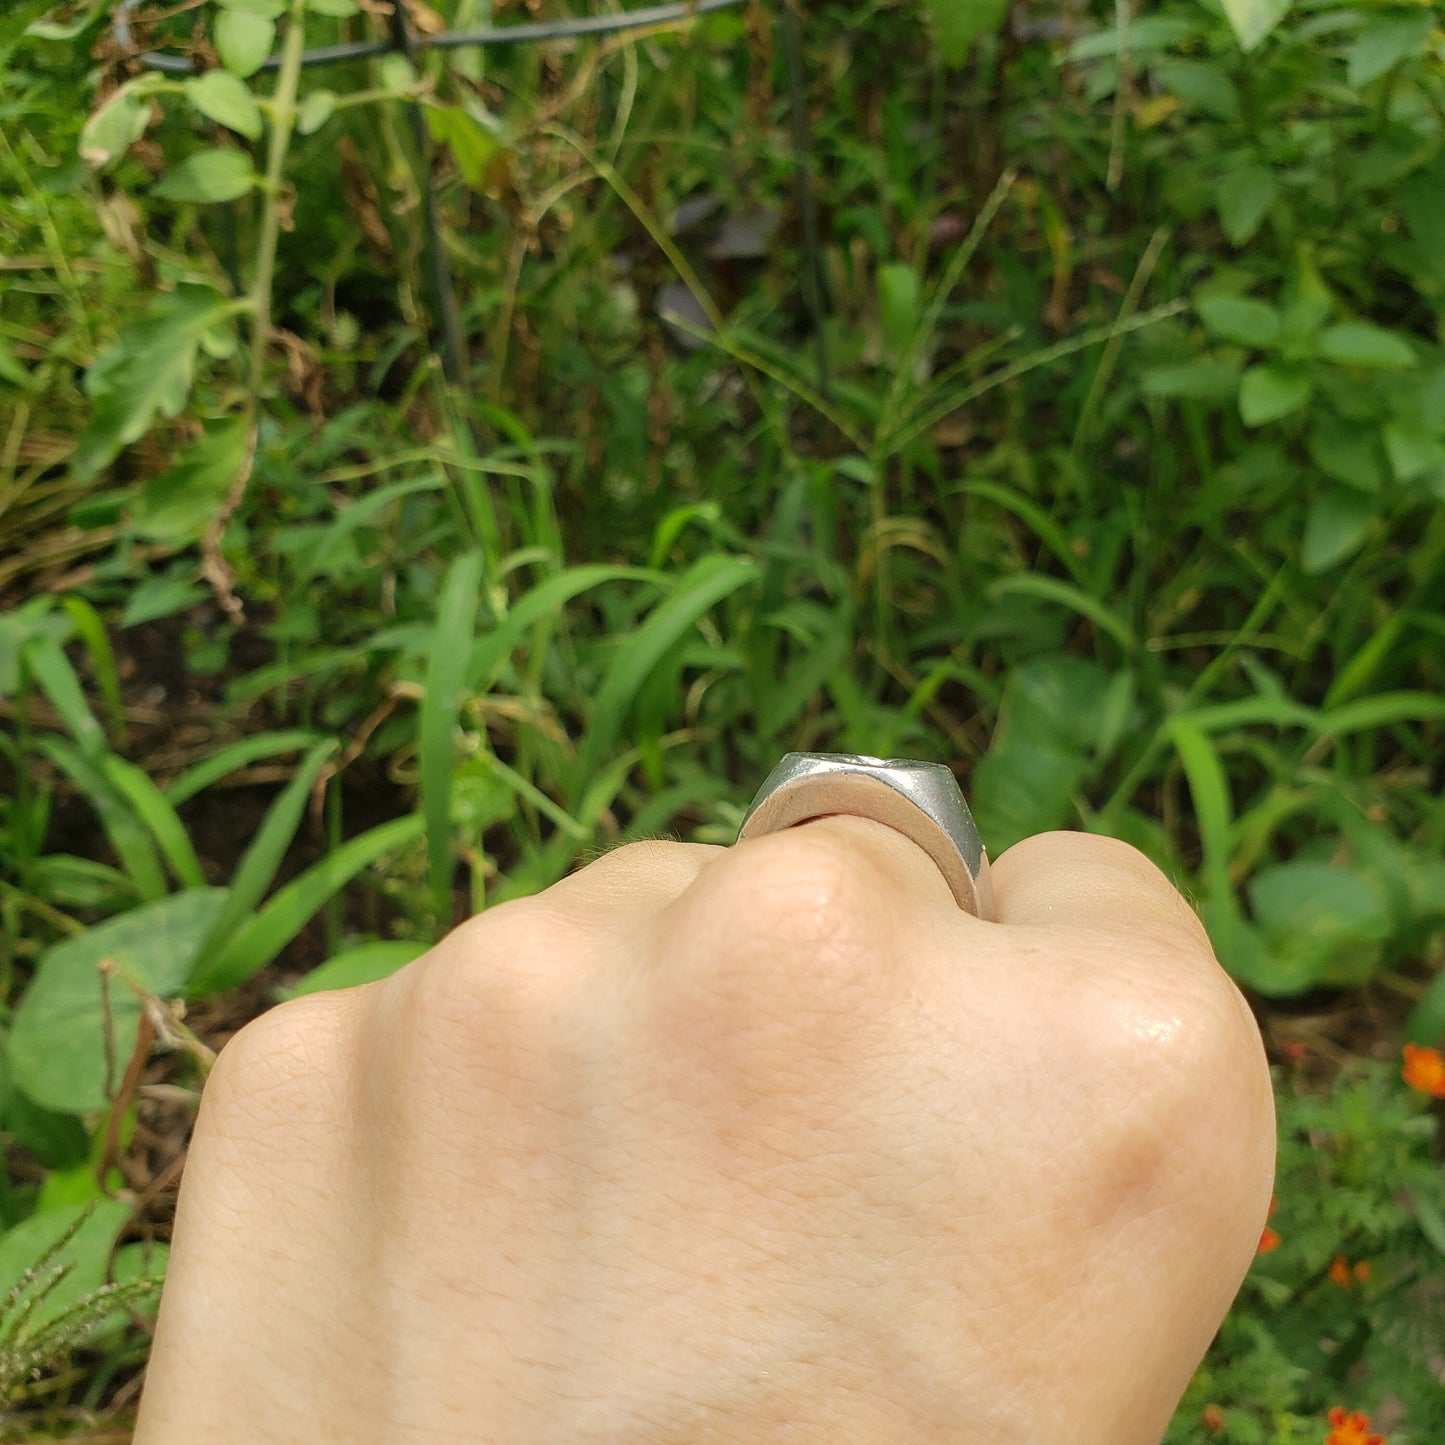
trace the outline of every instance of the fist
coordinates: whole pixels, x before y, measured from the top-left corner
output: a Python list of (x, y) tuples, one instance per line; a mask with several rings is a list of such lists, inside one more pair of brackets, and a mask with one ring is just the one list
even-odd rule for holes
[(1047, 834), (1017, 845), (994, 864), (997, 923), (963, 914), (928, 856), (886, 825), (840, 815), (726, 848), (659, 842), (624, 845), (537, 896), (486, 911), (386, 982), (283, 1004), (247, 1027), (222, 1053), (205, 1091), (180, 1198), (171, 1262), (136, 1442), (494, 1442), (498, 1445), (923, 1442), (1156, 1442), (1252, 1259), (1271, 1195), (1274, 1137), (1271, 1089), (1257, 1027), (1188, 906), (1158, 870), (1127, 845), (1083, 835)]

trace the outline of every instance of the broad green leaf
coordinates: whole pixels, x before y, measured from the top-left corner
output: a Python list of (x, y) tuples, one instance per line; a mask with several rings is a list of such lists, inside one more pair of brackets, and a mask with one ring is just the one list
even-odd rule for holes
[(1251, 298), (1228, 296), (1203, 296), (1196, 301), (1196, 309), (1208, 328), (1223, 339), (1257, 349), (1270, 349), (1279, 339), (1281, 323), (1279, 312), (1268, 304)]
[(1250, 165), (1222, 176), (1215, 189), (1215, 204), (1222, 228), (1228, 240), (1235, 246), (1242, 246), (1255, 235), (1278, 195), (1278, 186), (1272, 172), (1260, 166)]
[(11, 5), (5, 14), (0, 17), (0, 65), (7, 60), (10, 52), (25, 34), (28, 26), (52, 4), (54, 0), (11, 0)]
[(197, 441), (176, 456), (168, 470), (148, 480), (131, 509), (131, 530), (137, 537), (174, 544), (198, 542), (245, 464), (250, 426), (244, 418), (232, 418), (210, 424)]
[(1298, 989), (1318, 984), (1357, 985), (1368, 981), (1381, 961), (1382, 945), (1391, 924), (1385, 902), (1363, 876), (1346, 868), (1312, 861), (1292, 861), (1259, 870), (1247, 887), (1252, 912), (1283, 975)]
[(240, 927), (219, 953), (205, 960), (205, 970), (188, 980), (188, 992), (197, 996), (239, 986), (272, 962), (333, 895), (359, 873), (422, 836), (425, 824), (420, 814), (413, 814), (378, 826), (341, 845), (276, 893), (256, 915)]
[(1355, 553), (1368, 535), (1375, 510), (1370, 499), (1355, 492), (1331, 491), (1314, 500), (1306, 517), (1301, 554), (1301, 566), (1306, 573), (1315, 574), (1325, 571)]
[(502, 147), (502, 143), (496, 131), (468, 110), (460, 106), (444, 106), (427, 102), (424, 111), (428, 130), (433, 139), (449, 148), (465, 183), (473, 189), (484, 192), (487, 188), (487, 177), (492, 161)]
[(309, 136), (321, 128), (334, 115), (337, 105), (337, 95), (332, 91), (325, 89), (316, 89), (307, 94), (299, 108), (296, 122), (298, 133), (303, 136)]
[(1386, 478), (1386, 461), (1379, 431), (1375, 426), (1347, 422), (1329, 413), (1323, 413), (1312, 422), (1309, 440), (1309, 456), (1324, 475), (1368, 493), (1376, 493)]
[(349, 18), (360, 12), (356, 0), (306, 0), (306, 9), (313, 13), (334, 18)]
[(1253, 51), (1273, 30), (1291, 9), (1291, 0), (1222, 0), (1223, 8), (1243, 51), (1247, 53)]
[(1313, 388), (1307, 374), (1300, 370), (1286, 366), (1264, 365), (1250, 368), (1245, 373), (1240, 386), (1239, 406), (1241, 417), (1248, 426), (1258, 426), (1291, 414), (1307, 404)]
[(272, 20), (279, 19), (288, 9), (288, 0), (217, 0), (218, 7), (224, 11), (233, 11)]
[[(15, 1015), (7, 1049), (14, 1084), (39, 1105), (64, 1112), (83, 1113), (104, 1108), (118, 1084), (135, 1046), (142, 1001), (135, 989), (166, 998), (180, 993), (195, 956), (223, 906), (224, 890), (206, 889), (177, 893), (140, 907), (53, 945), (42, 954)], [(103, 981), (101, 964), (110, 971)], [(107, 1026), (112, 1040), (107, 1049)]]
[(1361, 89), (1408, 57), (1425, 54), (1426, 44), (1436, 19), (1430, 8), (1422, 8), (1412, 13), (1393, 13), (1372, 21), (1364, 27), (1347, 54), (1348, 84), (1353, 91)]
[(1364, 322), (1343, 322), (1327, 328), (1319, 338), (1319, 353), (1326, 359), (1340, 364), (1373, 369), (1399, 369), (1416, 366), (1416, 354), (1402, 335)]
[(1412, 174), (1401, 189), (1401, 206), (1421, 260), (1440, 284), (1445, 287), (1445, 151), (1441, 151), (1431, 163)]
[(983, 35), (997, 33), (1004, 21), (1008, 8), (1008, 0), (926, 0), (939, 55), (946, 65), (958, 66), (965, 60), (974, 41)]
[(88, 4), (81, 6), (79, 14), (69, 21), (45, 20), (35, 20), (28, 26), (27, 34), (37, 38), (56, 41), (73, 40), (80, 36), (100, 19), (109, 5), (109, 0), (89, 0)]
[(1071, 61), (1082, 61), (1117, 56), (1123, 39), (1129, 54), (1137, 57), (1170, 49), (1198, 32), (1199, 22), (1177, 16), (1144, 15), (1132, 19), (1125, 33), (1116, 25), (1082, 36), (1071, 44), (1067, 53)]
[(453, 869), (450, 799), (455, 750), (453, 735), (476, 623), (484, 558), (480, 552), (465, 553), (452, 563), (442, 586), (430, 650), (418, 732), (421, 799), (428, 840), (428, 879), (437, 916), (445, 924), (451, 920), (451, 877)]
[(252, 77), (269, 55), (275, 40), (276, 24), (274, 18), (232, 6), (222, 11), (216, 18), (214, 33), (216, 50), (226, 70), (242, 80)]
[(93, 169), (103, 169), (124, 154), (143, 135), (153, 115), (153, 103), (148, 92), (150, 84), (147, 80), (129, 82), (116, 91), (88, 118), (80, 134), (79, 154)]
[(1033, 658), (1013, 669), (1006, 687), (992, 744), (972, 773), (969, 800), (992, 853), (996, 854), (1024, 837), (1068, 825), (1075, 820), (1075, 795), (1093, 768), (1109, 675), (1096, 664), (1064, 654)]
[(415, 942), (379, 940), (360, 945), (335, 957), (303, 976), (290, 992), (291, 998), (322, 991), (349, 988), (386, 978), (427, 951), (427, 945)]
[[(27, 1297), (37, 1301), (22, 1321), (19, 1307), (5, 1319), (7, 1351), (36, 1337), (38, 1332), (106, 1282), (111, 1252), (118, 1234), (131, 1218), (132, 1205), (124, 1199), (96, 1199), (38, 1213), (0, 1234), (0, 1302), (16, 1293), (16, 1306)], [(10, 1325), (18, 1326), (18, 1338), (11, 1342)], [(34, 1269), (42, 1259), (48, 1260), (39, 1270)]]
[(150, 427), (157, 414), (174, 418), (184, 406), (189, 395), (197, 349), (202, 335), (228, 314), (229, 302), (211, 287), (182, 283), (147, 319), (124, 328), (118, 340), (93, 363), (84, 383), (93, 404), (91, 416), (78, 441), (71, 463), (76, 476), (88, 481), (125, 446), (139, 439)]
[[(1150, 68), (1164, 90), (1178, 97), (1184, 105), (1226, 121), (1238, 120), (1240, 113), (1240, 97), (1236, 86), (1223, 65), (1217, 62), (1171, 60), (1155, 61)], [(1132, 39), (1134, 26), (1130, 27), (1130, 51), (1135, 54)]]
[(250, 139), (256, 139), (262, 134), (263, 120), (258, 102), (243, 81), (227, 70), (214, 70), (185, 81), (186, 94), (192, 105), (203, 115)]
[(159, 198), (184, 203), (221, 203), (235, 200), (251, 192), (258, 179), (248, 155), (238, 150), (211, 148), (192, 154), (167, 174), (151, 193)]
[(1382, 429), (1385, 449), (1396, 479), (1402, 482), (1414, 481), (1445, 465), (1445, 445), (1429, 431), (1417, 423), (1391, 422)]
[(1234, 398), (1237, 394), (1242, 372), (1238, 365), (1219, 361), (1201, 360), (1196, 362), (1154, 367), (1145, 371), (1141, 378), (1141, 388), (1145, 395), (1166, 398), (1174, 397), (1216, 401)]
[(123, 629), (174, 615), (196, 604), (212, 594), (198, 583), (181, 576), (149, 577), (135, 585), (130, 592), (119, 624)]

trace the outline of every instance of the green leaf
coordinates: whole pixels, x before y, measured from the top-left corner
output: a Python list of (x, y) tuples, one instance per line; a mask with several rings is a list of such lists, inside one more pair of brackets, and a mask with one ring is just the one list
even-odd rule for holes
[(1122, 39), (1130, 55), (1140, 56), (1170, 49), (1199, 32), (1200, 27), (1196, 20), (1173, 16), (1143, 15), (1133, 18), (1125, 31), (1116, 25), (1082, 36), (1070, 45), (1067, 55), (1072, 62), (1118, 56)]
[(100, 19), (109, 4), (109, 0), (90, 0), (70, 22), (36, 20), (29, 25), (26, 33), (34, 37), (49, 40), (71, 40), (80, 36)]
[(312, 13), (335, 18), (349, 18), (359, 13), (359, 7), (354, 0), (306, 0), (306, 9)]
[(1386, 468), (1380, 434), (1374, 425), (1351, 424), (1329, 413), (1323, 413), (1312, 422), (1308, 445), (1311, 459), (1324, 475), (1368, 493), (1376, 492), (1385, 480)]
[[(132, 1216), (132, 1205), (122, 1198), (102, 1198), (36, 1213), (0, 1235), (0, 1302), (15, 1294), (15, 1304), (2, 1322), (7, 1352), (37, 1339), (42, 1329), (106, 1283), (113, 1244)], [(20, 1315), (26, 1298), (36, 1301), (28, 1315)]]
[(91, 416), (77, 443), (71, 466), (78, 478), (88, 481), (124, 447), (142, 437), (158, 414), (174, 418), (184, 406), (189, 396), (197, 350), (202, 336), (228, 315), (229, 304), (220, 293), (207, 286), (182, 283), (146, 320), (125, 327), (116, 343), (99, 356), (86, 375), (85, 388), (93, 403)]
[(1234, 897), (1229, 870), (1232, 802), (1225, 771), (1213, 742), (1191, 717), (1182, 713), (1169, 719), (1165, 728), (1175, 748), (1188, 783), (1203, 856), (1203, 871), (1212, 919), (1230, 919), (1234, 910)]
[(493, 159), (502, 147), (498, 133), (470, 111), (460, 106), (444, 106), (429, 102), (423, 105), (427, 126), (432, 138), (449, 149), (466, 184), (474, 190), (486, 190), (488, 170)]
[(1301, 553), (1301, 566), (1306, 573), (1317, 574), (1330, 568), (1355, 553), (1369, 533), (1375, 510), (1369, 498), (1353, 492), (1331, 491), (1312, 502), (1306, 518)]
[(1281, 418), (1298, 410), (1307, 403), (1312, 392), (1312, 386), (1307, 374), (1298, 369), (1285, 366), (1264, 365), (1252, 367), (1245, 372), (1240, 388), (1239, 407), (1242, 419), (1248, 426), (1258, 426)]
[(1223, 8), (1242, 50), (1247, 53), (1253, 51), (1273, 30), (1291, 9), (1291, 0), (1222, 0)]
[(1008, 0), (926, 0), (939, 55), (946, 65), (960, 66), (966, 58), (974, 41), (983, 35), (997, 33), (1002, 26), (1008, 10)]
[(920, 316), (918, 275), (910, 264), (887, 264), (879, 267), (878, 278), (879, 315), (885, 362), (891, 366), (897, 365), (907, 350)]
[(1215, 189), (1215, 205), (1223, 231), (1233, 246), (1242, 246), (1254, 236), (1278, 196), (1278, 186), (1272, 172), (1260, 166), (1250, 165), (1222, 176)]
[(169, 863), (177, 881), (185, 888), (201, 889), (207, 886), (204, 872), (184, 826), (172, 806), (145, 772), (123, 758), (109, 753), (101, 763), (102, 771), (117, 793), (127, 801), (135, 814), (149, 830)]
[(276, 26), (274, 18), (232, 6), (222, 11), (216, 18), (214, 33), (216, 50), (225, 69), (240, 79), (247, 79), (257, 71), (270, 54), (275, 38)]
[(224, 952), (239, 926), (253, 915), (275, 877), (295, 837), (303, 812), (322, 769), (339, 745), (331, 738), (315, 745), (271, 805), (236, 868), (223, 911), (219, 915), (197, 961), (196, 972), (205, 977), (212, 964), (212, 956)]
[(1293, 861), (1261, 869), (1249, 883), (1248, 894), (1255, 920), (1265, 936), (1282, 981), (1288, 980), (1292, 992), (1317, 984), (1356, 985), (1369, 981), (1381, 959), (1383, 941), (1391, 931), (1387, 904), (1361, 875), (1343, 867), (1313, 861)]
[(218, 7), (224, 11), (232, 11), (274, 20), (283, 15), (287, 9), (287, 0), (217, 0)]
[(296, 997), (327, 990), (344, 989), (376, 981), (388, 977), (427, 951), (427, 945), (408, 941), (373, 941), (356, 947), (335, 957), (304, 975), (290, 992), (288, 996)]
[(651, 671), (677, 640), (691, 630), (709, 609), (731, 593), (757, 580), (757, 568), (750, 558), (712, 554), (698, 561), (677, 584), (673, 594), (657, 606), (632, 635), (621, 642), (595, 699), (587, 732), (575, 764), (569, 793), (569, 812), (576, 816), (581, 801), (601, 771)]
[(249, 423), (242, 417), (211, 423), (197, 441), (176, 456), (169, 469), (146, 482), (130, 513), (131, 531), (140, 538), (178, 545), (198, 542), (245, 464), (249, 439)]
[(1155, 367), (1146, 370), (1141, 377), (1141, 389), (1147, 397), (1180, 398), (1217, 401), (1236, 397), (1240, 383), (1241, 369), (1238, 365), (1219, 361), (1202, 360), (1195, 362)]
[(1012, 670), (1003, 698), (993, 742), (971, 776), (970, 803), (994, 855), (1026, 836), (1068, 825), (1075, 817), (1075, 795), (1093, 767), (1103, 702), (1108, 686), (1109, 676), (1094, 663), (1062, 654), (1031, 658)]
[[(142, 1004), (136, 988), (165, 998), (179, 994), (199, 948), (223, 907), (224, 891), (204, 888), (165, 897), (57, 943), (42, 954), (15, 1015), (7, 1047), (15, 1085), (39, 1105), (64, 1112), (81, 1113), (105, 1108), (134, 1050)], [(101, 963), (112, 972), (103, 984)], [(107, 1024), (112, 1040), (107, 1049)]]
[[(1241, 104), (1237, 88), (1225, 69), (1218, 63), (1169, 59), (1154, 62), (1150, 68), (1164, 90), (1177, 96), (1184, 105), (1225, 121), (1237, 121), (1240, 116)], [(1134, 53), (1131, 24), (1130, 31), (1130, 52)]]
[(10, 8), (0, 19), (0, 66), (7, 60), (11, 51), (25, 34), (28, 26), (52, 4), (54, 0), (11, 0)]
[(303, 730), (286, 730), (252, 735), (228, 746), (195, 764), (165, 789), (165, 795), (172, 806), (178, 806), (222, 778), (262, 759), (307, 748), (321, 741), (315, 733)]
[(225, 70), (214, 70), (185, 81), (185, 91), (192, 105), (203, 115), (250, 139), (256, 139), (262, 134), (263, 120), (259, 104), (246, 85), (236, 75)]
[(461, 555), (452, 564), (443, 583), (431, 644), (418, 733), (420, 789), (428, 843), (428, 879), (437, 916), (445, 923), (451, 919), (452, 847), (450, 801), (454, 754), (453, 734), (475, 627), (484, 557), (477, 551)]
[(277, 892), (258, 914), (240, 927), (218, 954), (206, 960), (204, 972), (199, 972), (188, 981), (188, 991), (193, 995), (212, 993), (239, 986), (268, 965), (337, 891), (364, 869), (422, 836), (426, 825), (420, 814), (413, 814), (379, 826), (343, 844)]
[(1408, 57), (1425, 53), (1427, 42), (1434, 24), (1434, 17), (1430, 8), (1422, 8), (1411, 14), (1396, 14), (1377, 19), (1365, 26), (1348, 52), (1348, 84), (1353, 91), (1361, 89)]
[(102, 754), (106, 748), (105, 733), (86, 701), (79, 679), (65, 652), (53, 638), (43, 636), (30, 639), (22, 649), (22, 660), (84, 753), (92, 755)]
[(317, 89), (309, 93), (304, 99), (299, 107), (296, 124), (299, 135), (308, 136), (319, 130), (335, 113), (338, 98), (334, 92), (326, 89)]
[(1277, 343), (1280, 335), (1281, 321), (1279, 312), (1268, 304), (1251, 298), (1228, 296), (1203, 296), (1196, 301), (1196, 309), (1208, 328), (1224, 339), (1257, 349), (1270, 349)]
[(236, 200), (250, 192), (258, 181), (249, 156), (239, 150), (211, 148), (190, 155), (168, 174), (152, 192), (155, 197), (182, 203), (220, 203)]
[(1373, 369), (1401, 369), (1415, 366), (1418, 362), (1414, 351), (1402, 335), (1364, 322), (1343, 322), (1327, 328), (1319, 338), (1320, 354), (1326, 359), (1340, 364)]
[(153, 83), (147, 77), (123, 85), (88, 118), (80, 133), (79, 154), (93, 169), (103, 169), (120, 157), (143, 135), (153, 115), (153, 105), (148, 92)]
[(1383, 429), (1385, 449), (1396, 479), (1401, 482), (1414, 481), (1445, 465), (1445, 445), (1419, 423), (1389, 422)]

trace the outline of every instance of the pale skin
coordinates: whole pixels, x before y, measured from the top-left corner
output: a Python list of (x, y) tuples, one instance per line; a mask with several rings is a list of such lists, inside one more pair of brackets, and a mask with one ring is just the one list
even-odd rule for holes
[(1078, 834), (1045, 834), (1017, 845), (994, 864), (998, 923), (963, 914), (926, 853), (882, 823), (834, 816), (728, 848), (653, 841), (619, 847), (536, 897), (488, 910), (389, 981), (280, 1005), (226, 1046), (207, 1085), (181, 1192), (173, 1252), (138, 1430), (137, 1445), (483, 1442), (487, 1445), (929, 1445), (1155, 1445), (1252, 1260), (1270, 1201), (1275, 1139), (1271, 1087), (1257, 1027), (1187, 904), (1155, 867), (1125, 844)]

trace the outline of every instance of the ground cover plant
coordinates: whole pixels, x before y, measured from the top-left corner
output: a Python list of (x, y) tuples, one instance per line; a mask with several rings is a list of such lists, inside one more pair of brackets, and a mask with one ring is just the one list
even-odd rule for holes
[[(203, 0), (180, 6), (23, 0), (0, 17), (0, 1122), (0, 1387), (5, 1438), (126, 1438), (190, 1119), (214, 1049), (280, 996), (384, 976), (469, 912), (544, 887), (616, 840), (650, 834), (729, 844), (756, 783), (789, 747), (937, 758), (957, 767), (991, 849), (1060, 825), (1115, 833), (1143, 848), (1187, 890), (1258, 1012), (1276, 1069), (1282, 1140), (1277, 1205), (1254, 1272), (1175, 1420), (1170, 1441), (1425, 1443), (1445, 1436), (1445, 1196), (1438, 1123), (1445, 1090), (1445, 693), (1445, 29), (1429, 5), (1179, 0), (1116, 5), (867, 0), (725, 6), (629, 32), (440, 51), (428, 35), (584, 12), (459, 0), (404, 10), (350, 0)], [(381, 39), (380, 54), (313, 67), (308, 50)]]

